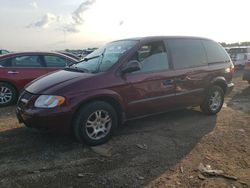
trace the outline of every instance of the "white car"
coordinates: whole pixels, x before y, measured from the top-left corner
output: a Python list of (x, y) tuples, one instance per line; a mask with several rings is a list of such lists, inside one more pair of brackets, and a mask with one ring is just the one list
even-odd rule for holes
[(236, 67), (241, 67), (242, 69), (245, 65), (250, 59), (250, 47), (232, 47), (234, 48), (230, 48), (228, 52), (229, 53), (231, 58), (233, 62)]

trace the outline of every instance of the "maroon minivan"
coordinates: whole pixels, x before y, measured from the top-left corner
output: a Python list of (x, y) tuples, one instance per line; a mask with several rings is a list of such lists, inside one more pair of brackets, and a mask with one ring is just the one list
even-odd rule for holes
[(16, 110), (19, 121), (29, 127), (44, 129), (61, 130), (72, 131), (77, 140), (81, 142), (85, 142), (90, 145), (96, 145), (104, 143), (111, 137), (118, 125), (128, 120), (191, 106), (200, 106), (202, 111), (206, 114), (211, 115), (215, 114), (220, 111), (224, 100), (224, 96), (233, 89), (234, 85), (232, 82), (234, 67), (226, 51), (217, 43), (209, 39), (193, 37), (159, 37), (153, 37), (135, 38), (111, 42), (90, 54), (81, 62), (68, 67), (64, 69), (45, 76), (29, 84), (21, 95), (18, 101), (18, 105)]

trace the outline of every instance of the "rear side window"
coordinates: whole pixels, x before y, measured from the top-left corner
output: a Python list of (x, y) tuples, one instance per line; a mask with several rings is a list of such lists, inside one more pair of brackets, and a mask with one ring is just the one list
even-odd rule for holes
[(48, 56), (44, 56), (44, 57), (47, 67), (65, 67), (67, 64), (66, 60), (64, 58), (56, 56), (51, 56), (52, 55)]
[(166, 42), (171, 52), (174, 69), (179, 69), (195, 67), (202, 66), (207, 64), (207, 60), (205, 51), (200, 40), (201, 39), (168, 39)]
[(208, 60), (208, 63), (214, 63), (221, 62), (230, 61), (230, 59), (226, 51), (217, 43), (213, 41), (209, 40), (204, 40), (202, 41), (206, 51)]
[(20, 56), (12, 58), (12, 66), (15, 67), (43, 67), (42, 61), (40, 56), (30, 55), (31, 56), (28, 55), (24, 56)]

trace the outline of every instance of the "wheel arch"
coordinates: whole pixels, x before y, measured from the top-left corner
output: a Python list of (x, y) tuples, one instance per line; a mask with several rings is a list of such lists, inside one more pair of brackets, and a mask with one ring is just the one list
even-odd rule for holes
[(118, 125), (121, 125), (124, 121), (125, 120), (124, 115), (124, 109), (122, 105), (116, 97), (108, 95), (102, 95), (98, 96), (94, 96), (83, 101), (79, 103), (79, 104), (74, 112), (73, 119), (74, 120), (78, 112), (82, 107), (87, 105), (88, 104), (96, 101), (100, 101), (105, 102), (111, 105), (115, 110), (117, 114), (118, 118)]
[(225, 94), (226, 94), (227, 88), (227, 82), (225, 78), (223, 77), (216, 77), (216, 78), (212, 80), (211, 85), (215, 85), (221, 87), (224, 93)]
[(11, 85), (15, 90), (18, 98), (19, 95), (19, 91), (16, 86), (12, 83), (8, 81), (6, 81), (0, 80), (0, 83), (3, 83)]

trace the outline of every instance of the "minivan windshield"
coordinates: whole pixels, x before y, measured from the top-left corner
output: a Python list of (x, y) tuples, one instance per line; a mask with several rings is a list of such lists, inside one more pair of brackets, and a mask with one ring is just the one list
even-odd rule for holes
[(139, 41), (133, 40), (120, 40), (122, 41), (117, 41), (109, 43), (98, 49), (93, 52), (84, 58), (83, 60), (76, 64), (71, 65), (68, 69), (73, 69), (84, 72), (92, 72), (90, 73), (104, 72), (108, 70), (113, 65), (118, 61), (121, 56), (122, 55), (134, 46)]

